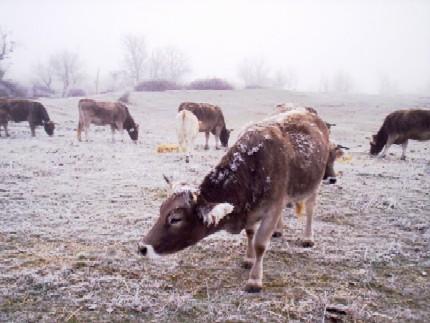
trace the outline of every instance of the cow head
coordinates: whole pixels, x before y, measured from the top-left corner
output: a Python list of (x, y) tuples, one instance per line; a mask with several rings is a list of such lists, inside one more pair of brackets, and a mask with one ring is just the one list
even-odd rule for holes
[(228, 143), (230, 135), (230, 133), (234, 130), (232, 129), (226, 129), (225, 127), (221, 130), (220, 137), (220, 141), (222, 146), (224, 147), (228, 147)]
[(157, 255), (168, 254), (179, 251), (193, 245), (208, 235), (216, 231), (216, 228), (220, 220), (233, 210), (233, 205), (226, 203), (208, 203), (195, 191), (187, 189), (182, 190), (177, 189), (161, 204), (159, 217), (151, 229), (139, 243), (138, 249), (141, 254), (149, 257)]
[(376, 135), (372, 135), (372, 139), (370, 142), (370, 154), (372, 155), (376, 155), (380, 152), (382, 151), (384, 144), (379, 140), (378, 139)]
[(55, 126), (54, 122), (50, 121), (48, 121), (44, 123), (44, 128), (46, 133), (50, 136), (52, 136), (54, 133)]
[(329, 152), (329, 156), (327, 162), (323, 179), (326, 184), (335, 184), (337, 180), (336, 178), (336, 174), (334, 168), (334, 164), (336, 159), (341, 157), (344, 153), (342, 149), (343, 148), (342, 146), (331, 143), (330, 145)]
[(137, 141), (138, 139), (138, 135), (139, 125), (137, 123), (133, 123), (135, 124), (131, 127), (127, 129), (127, 131), (130, 137), (133, 141)]

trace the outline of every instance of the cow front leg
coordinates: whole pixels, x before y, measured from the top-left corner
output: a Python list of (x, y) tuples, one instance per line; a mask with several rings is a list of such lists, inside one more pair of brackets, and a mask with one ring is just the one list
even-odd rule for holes
[(36, 126), (34, 124), (30, 124), (31, 136), (34, 137), (35, 137), (35, 130)]
[(406, 160), (406, 151), (408, 143), (408, 140), (407, 140), (403, 143), (402, 144), (402, 154), (400, 159), (402, 160)]
[(242, 265), (242, 267), (246, 269), (250, 269), (254, 263), (255, 261), (255, 252), (253, 242), (253, 240), (257, 226), (257, 224), (253, 224), (250, 228), (246, 228), (247, 244), (247, 248), (246, 255), (243, 260)]
[(4, 124), (4, 128), (6, 137), (9, 137), (10, 136), (8, 132), (8, 124), (6, 124), (8, 123)]
[(255, 260), (251, 269), (247, 283), (245, 289), (245, 291), (253, 293), (261, 291), (263, 284), (262, 285), (263, 269), (263, 258), (266, 251), (270, 243), (271, 237), (276, 227), (278, 221), (281, 214), (282, 209), (282, 205), (280, 202), (278, 205), (270, 209), (269, 213), (264, 215), (264, 217), (254, 237), (253, 245), (255, 254)]
[(204, 149), (207, 150), (209, 149), (209, 144), (208, 146), (209, 138), (210, 133), (207, 131), (205, 133), (205, 144)]
[(89, 139), (89, 124), (84, 126), (85, 138), (88, 143)]
[(315, 246), (314, 245), (313, 232), (313, 214), (316, 202), (317, 195), (315, 192), (312, 196), (305, 201), (305, 207), (306, 221), (304, 233), (303, 244), (302, 242), (303, 247), (308, 248)]
[(112, 143), (115, 143), (115, 127), (111, 125), (111, 135)]
[(388, 150), (393, 143), (394, 143), (395, 139), (394, 137), (390, 136), (389, 135), (383, 151), (381, 155), (382, 158), (386, 157), (386, 155), (388, 151)]

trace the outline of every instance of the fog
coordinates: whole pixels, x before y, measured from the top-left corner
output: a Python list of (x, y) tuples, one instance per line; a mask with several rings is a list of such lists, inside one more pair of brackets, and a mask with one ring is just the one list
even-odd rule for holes
[(191, 70), (186, 76), (186, 80), (208, 77), (223, 77), (239, 85), (238, 66), (244, 59), (261, 59), (273, 71), (280, 69), (291, 69), (297, 76), (296, 90), (317, 91), (321, 89), (321, 79), (333, 79), (338, 72), (346, 73), (352, 78), (354, 92), (377, 93), (382, 79), (388, 79), (400, 93), (430, 93), (430, 1), (248, 1), (186, 1), (138, 1), (126, 0), (118, 1), (0, 0), (0, 26), (9, 31), (16, 44), (15, 51), (7, 63), (8, 67), (6, 78), (29, 84), (33, 77), (35, 64), (46, 60), (51, 54), (66, 49), (76, 51), (82, 60), (86, 76), (85, 83), (91, 85), (98, 69), (103, 76), (123, 67), (121, 38), (128, 34), (141, 34), (145, 37), (148, 50), (162, 46), (173, 46), (183, 51), (188, 58)]

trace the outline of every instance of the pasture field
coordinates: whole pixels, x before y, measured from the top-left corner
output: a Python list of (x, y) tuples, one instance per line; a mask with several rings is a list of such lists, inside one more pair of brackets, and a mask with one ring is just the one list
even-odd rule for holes
[[(90, 142), (77, 142), (75, 131), (78, 119), (77, 98), (40, 100), (58, 125), (54, 137), (48, 137), (41, 128), (37, 128), (37, 138), (31, 138), (27, 124), (10, 124), (11, 138), (0, 138), (0, 322), (79, 322), (102, 321), (205, 322), (352, 322), (430, 322), (430, 143), (410, 142), (406, 161), (400, 161), (401, 147), (393, 146), (387, 159), (369, 158), (369, 136), (378, 130), (386, 114), (400, 108), (421, 107), (430, 108), (430, 97), (390, 97), (299, 93), (271, 90), (245, 90), (240, 91), (173, 91), (161, 93), (131, 93), (130, 111), (141, 127), (138, 145), (133, 144), (126, 134), (112, 143), (109, 128), (91, 127)], [(350, 147), (346, 159), (337, 162), (338, 181), (336, 185), (322, 185), (315, 217), (315, 247), (303, 249), (298, 242), (305, 223), (286, 208), (284, 236), (273, 240), (264, 262), (264, 290), (258, 294), (248, 294), (243, 291), (248, 272), (239, 265), (246, 248), (246, 234), (232, 235), (220, 232), (181, 252), (151, 263), (137, 254), (137, 243), (157, 217), (160, 204), (168, 193), (161, 174), (198, 184), (225, 152), (214, 150), (214, 137), (210, 139), (211, 150), (203, 151), (204, 134), (198, 136), (198, 150), (188, 165), (178, 153), (157, 154), (156, 145), (176, 142), (175, 115), (181, 101), (207, 102), (221, 105), (229, 128), (235, 128), (231, 140), (232, 145), (241, 127), (250, 121), (260, 119), (272, 113), (275, 103), (295, 102), (315, 107), (326, 121), (337, 124), (332, 130), (332, 137), (337, 143)], [(95, 99), (116, 100), (120, 93), (94, 96)]]

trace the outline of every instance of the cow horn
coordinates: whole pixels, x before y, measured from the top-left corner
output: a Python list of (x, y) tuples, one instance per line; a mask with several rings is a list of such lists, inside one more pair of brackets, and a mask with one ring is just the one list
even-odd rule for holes
[(170, 179), (164, 174), (162, 175), (164, 179), (168, 185), (172, 185), (171, 179)]
[(349, 150), (350, 148), (339, 144), (338, 143), (337, 148), (342, 149)]
[(325, 123), (330, 127), (336, 126), (336, 124), (327, 122)]

